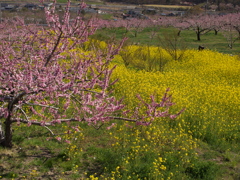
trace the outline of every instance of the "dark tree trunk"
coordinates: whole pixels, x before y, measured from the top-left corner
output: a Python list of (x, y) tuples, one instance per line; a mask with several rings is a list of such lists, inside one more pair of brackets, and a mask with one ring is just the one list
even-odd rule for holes
[(13, 146), (12, 141), (12, 130), (11, 123), (12, 125), (11, 120), (11, 115), (8, 115), (8, 116), (5, 122), (5, 136), (3, 140), (3, 143), (2, 143), (4, 147), (12, 148), (11, 147)]
[[(9, 100), (8, 107), (8, 115), (4, 123), (4, 130), (5, 136), (2, 143), (1, 144), (5, 147), (11, 148), (13, 146), (12, 141), (12, 121), (11, 121), (13, 110), (14, 112), (14, 105), (18, 103), (21, 98), (25, 95), (26, 95), (26, 92), (23, 92), (17, 95), (18, 96), (13, 96), (12, 100), (10, 102)], [(8, 98), (10, 97), (5, 97)]]
[(179, 30), (177, 34), (177, 36), (180, 36), (181, 30)]
[(201, 31), (199, 27), (198, 26), (196, 30), (195, 30), (197, 37), (197, 41), (198, 41), (202, 40), (200, 39)]
[(198, 31), (197, 36), (197, 40), (200, 41), (201, 41), (200, 34)]

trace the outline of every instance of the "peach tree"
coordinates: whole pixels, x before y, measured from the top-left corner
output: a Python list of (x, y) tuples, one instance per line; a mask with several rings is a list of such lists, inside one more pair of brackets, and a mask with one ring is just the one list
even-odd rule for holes
[[(115, 98), (111, 87), (116, 81), (111, 80), (111, 75), (115, 67), (109, 66), (112, 59), (119, 51), (125, 39), (118, 44), (113, 45), (109, 44), (107, 52), (101, 52), (89, 53), (81, 51), (81, 45), (88, 40), (90, 35), (94, 33), (96, 29), (92, 20), (84, 21), (80, 14), (72, 20), (69, 9), (70, 5), (70, 0), (69, 0), (64, 15), (61, 17), (56, 13), (55, 8), (56, 1), (50, 9), (45, 9), (47, 26), (40, 26), (36, 24), (30, 24), (26, 25), (23, 20), (17, 18), (1, 21), (0, 26), (0, 123), (0, 142), (2, 146), (9, 147), (13, 146), (12, 138), (13, 134), (12, 127), (14, 123), (20, 124), (35, 125), (45, 127), (54, 135), (52, 131), (49, 127), (61, 123), (72, 122), (87, 123), (97, 128), (101, 127), (105, 123), (114, 120), (130, 121), (139, 125), (148, 125), (157, 117), (169, 116), (174, 119), (179, 113), (175, 115), (170, 115), (169, 108), (172, 104), (170, 96), (166, 93), (161, 102), (156, 102), (153, 95), (147, 103), (139, 96), (138, 97), (144, 108), (144, 113), (140, 112), (137, 108), (131, 112), (127, 112), (124, 108), (122, 101)], [(78, 9), (84, 8), (83, 2)], [(77, 131), (77, 127), (73, 125), (72, 128)]]

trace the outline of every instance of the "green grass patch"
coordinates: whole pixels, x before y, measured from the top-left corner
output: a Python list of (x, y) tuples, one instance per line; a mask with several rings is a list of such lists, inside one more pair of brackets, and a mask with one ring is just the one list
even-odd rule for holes
[[(114, 37), (117, 39), (120, 39), (125, 36), (129, 38), (127, 42), (129, 44), (149, 45), (152, 46), (161, 46), (161, 42), (160, 42), (158, 37), (162, 37), (172, 31), (176, 33), (176, 29), (172, 28), (168, 28), (156, 27), (152, 28), (151, 27), (141, 30), (143, 31), (138, 32), (136, 38), (134, 35), (134, 29), (127, 31), (123, 28), (100, 29), (98, 30), (94, 36), (95, 38), (99, 38), (101, 40), (108, 39)], [(213, 51), (217, 51), (222, 53), (233, 54), (239, 54), (240, 45), (240, 41), (236, 41), (233, 46), (233, 50), (228, 47), (228, 43), (226, 39), (222, 34), (220, 31), (217, 35), (212, 31), (211, 31), (205, 34), (201, 35), (201, 41), (197, 41), (197, 36), (195, 32), (190, 30), (184, 30), (180, 33), (180, 37), (185, 44), (188, 49), (195, 49), (197, 50), (200, 45), (205, 47), (205, 48)], [(152, 33), (155, 33), (155, 37), (151, 38)]]

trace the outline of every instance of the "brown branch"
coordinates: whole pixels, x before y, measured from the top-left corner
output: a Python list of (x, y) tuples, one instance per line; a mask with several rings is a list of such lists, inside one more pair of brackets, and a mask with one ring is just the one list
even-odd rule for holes
[(12, 119), (11, 122), (12, 123), (18, 122), (26, 124), (30, 124), (29, 123), (33, 125), (44, 126), (51, 126), (58, 123), (60, 120), (61, 124), (63, 122), (71, 122), (76, 121), (74, 122), (79, 122), (79, 120), (73, 119), (63, 119), (55, 120), (48, 122), (43, 123), (38, 121), (32, 121), (24, 119)]
[(27, 93), (25, 92), (23, 92), (19, 94), (15, 97), (14, 98), (13, 100), (9, 102), (9, 106), (8, 107), (10, 113), (13, 109), (14, 105), (18, 103)]
[(11, 102), (13, 100), (13, 96), (7, 95), (1, 95), (0, 98), (0, 102)]
[[(17, 122), (24, 123), (26, 124), (31, 123), (32, 125), (45, 126), (51, 126), (58, 123), (59, 122), (63, 123), (68, 122), (77, 122), (81, 121), (79, 120), (71, 118), (69, 119), (57, 119), (49, 122), (45, 122), (44, 124), (40, 122), (36, 121), (32, 121), (24, 119), (12, 119), (11, 121), (12, 123)], [(111, 116), (109, 118), (116, 120), (120, 120), (132, 122), (138, 122), (139, 119), (133, 119), (121, 117), (117, 117)], [(84, 119), (80, 120), (82, 121), (84, 121)]]
[[(46, 128), (50, 131), (52, 135), (56, 135), (46, 126), (51, 126), (58, 123), (75, 122), (80, 122), (85, 121), (84, 119), (80, 120), (75, 119), (71, 118), (72, 119), (59, 119), (48, 122), (44, 122), (44, 123), (37, 121), (32, 121), (25, 119), (11, 119), (11, 123), (19, 122), (21, 123), (28, 124), (30, 123), (32, 125), (42, 126)], [(139, 121), (139, 119), (133, 119), (121, 117), (117, 117), (111, 116), (108, 118), (116, 120), (121, 120), (131, 122), (135, 122), (135, 123)], [(98, 129), (104, 125), (105, 124), (101, 124), (100, 126), (96, 128), (96, 125), (94, 128)], [(150, 122), (141, 121), (141, 123), (148, 123)]]
[(30, 106), (37, 106), (50, 108), (58, 110), (59, 108), (52, 106), (44, 105), (40, 104), (28, 103), (24, 103)]
[(45, 64), (45, 68), (47, 66), (55, 52), (61, 40), (63, 32), (61, 31), (59, 36), (58, 37), (57, 41), (51, 53), (47, 58), (47, 60)]
[(109, 117), (116, 120), (120, 120), (132, 122), (137, 122), (139, 120), (137, 119), (132, 119), (120, 117), (116, 117), (112, 116), (113, 117)]

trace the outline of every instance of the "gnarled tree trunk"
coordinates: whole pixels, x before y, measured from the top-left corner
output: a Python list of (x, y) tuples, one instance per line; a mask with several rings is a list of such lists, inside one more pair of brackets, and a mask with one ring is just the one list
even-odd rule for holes
[(13, 146), (12, 141), (12, 130), (11, 123), (12, 125), (11, 120), (11, 115), (9, 115), (6, 120), (5, 122), (5, 126), (4, 130), (5, 132), (2, 144), (3, 144), (4, 148), (5, 147), (11, 148)]

